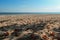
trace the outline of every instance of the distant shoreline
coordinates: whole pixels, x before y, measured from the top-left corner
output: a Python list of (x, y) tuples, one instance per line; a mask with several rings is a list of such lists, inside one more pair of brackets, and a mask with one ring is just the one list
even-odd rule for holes
[(32, 14), (36, 14), (37, 16), (37, 14), (41, 15), (41, 14), (45, 15), (54, 14), (60, 14), (60, 12), (0, 12), (0, 15), (19, 15), (24, 14), (24, 15), (28, 14), (28, 15)]

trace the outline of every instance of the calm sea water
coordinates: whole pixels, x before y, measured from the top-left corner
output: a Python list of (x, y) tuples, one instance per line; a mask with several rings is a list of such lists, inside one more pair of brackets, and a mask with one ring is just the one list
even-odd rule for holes
[(0, 12), (0, 15), (15, 15), (26, 14), (60, 14), (60, 12), (12, 12), (14, 13), (10, 12)]

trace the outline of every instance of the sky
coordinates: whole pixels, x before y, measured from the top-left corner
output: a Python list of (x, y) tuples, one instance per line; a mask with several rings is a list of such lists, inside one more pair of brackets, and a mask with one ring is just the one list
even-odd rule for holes
[(0, 12), (60, 12), (60, 0), (0, 0)]

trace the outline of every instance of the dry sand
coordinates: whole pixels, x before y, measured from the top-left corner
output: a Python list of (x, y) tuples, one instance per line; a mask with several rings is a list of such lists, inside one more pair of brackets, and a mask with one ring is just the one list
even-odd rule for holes
[[(52, 14), (48, 15), (50, 14), (46, 15), (36, 15), (32, 14), (34, 15), (30, 14), (32, 15), (7, 15), (9, 16), (5, 15), (1, 15), (0, 18), (0, 39), (3, 40), (60, 40), (60, 15), (50, 15)], [(8, 36), (4, 35), (5, 32), (8, 32), (10, 34)], [(34, 37), (31, 36), (32, 34), (33, 36)], [(17, 37), (16, 35), (17, 33)]]

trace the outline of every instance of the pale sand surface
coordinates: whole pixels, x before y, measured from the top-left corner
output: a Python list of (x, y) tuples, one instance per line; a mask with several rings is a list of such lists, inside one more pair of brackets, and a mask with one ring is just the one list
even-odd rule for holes
[[(47, 14), (43, 15), (37, 14), (38, 15), (34, 14), (36, 15), (32, 14), (29, 15), (28, 13), (28, 15), (26, 14), (22, 15), (0, 15), (0, 32), (1, 30), (0, 35), (0, 39), (2, 40), (60, 40), (59, 37), (60, 39), (60, 15), (56, 14), (58, 15), (53, 14), (52, 16), (52, 14), (48, 15), (50, 14), (46, 15)], [(20, 35), (18, 36), (17, 37), (11, 34), (16, 31), (13, 31), (16, 29), (20, 29), (18, 33), (18, 30), (16, 34)], [(27, 35), (32, 35), (30, 34), (37, 35), (39, 38), (34, 39), (36, 38), (32, 39), (34, 38), (29, 38), (27, 37), (32, 37)], [(3, 32), (7, 32), (10, 34), (6, 37), (8, 38), (1, 38), (3, 37), (5, 36), (2, 36), (1, 35), (2, 32), (2, 35), (5, 33)], [(26, 35), (26, 37), (23, 36)], [(24, 38), (25, 38), (26, 39), (24, 39)], [(29, 39), (27, 39), (27, 38), (28, 38)]]

